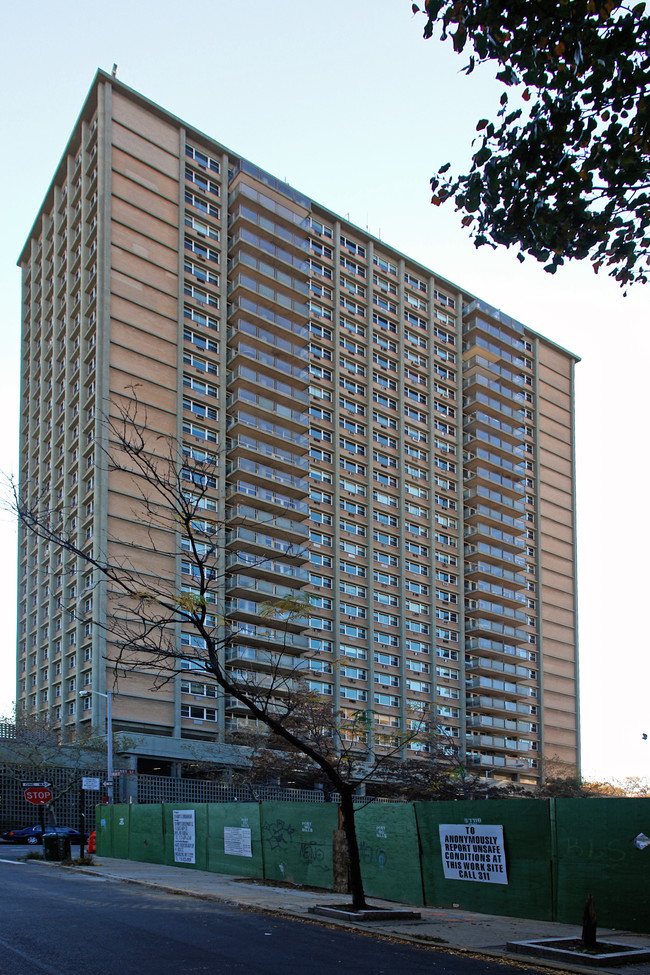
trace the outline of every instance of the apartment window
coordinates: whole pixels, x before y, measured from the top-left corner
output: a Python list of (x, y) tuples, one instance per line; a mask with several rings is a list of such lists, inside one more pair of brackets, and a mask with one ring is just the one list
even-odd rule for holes
[(323, 389), (319, 387), (314, 386), (310, 386), (309, 389), (310, 396), (323, 401), (328, 402), (332, 402), (332, 396), (331, 391)]
[(366, 553), (366, 547), (349, 541), (341, 540), (339, 547), (340, 551), (352, 556), (361, 557), (365, 557)]
[(339, 482), (340, 490), (362, 496), (365, 496), (366, 491), (364, 486), (356, 482), (341, 478)]
[(332, 494), (322, 491), (318, 489), (312, 488), (310, 492), (310, 499), (316, 502), (331, 505), (332, 501)]
[(376, 530), (373, 530), (373, 540), (382, 544), (397, 547), (398, 541), (396, 537), (388, 533)]
[(310, 649), (316, 653), (325, 652), (331, 653), (333, 650), (333, 645), (331, 641), (318, 638), (309, 637), (309, 643)]
[(389, 512), (374, 510), (373, 513), (373, 519), (380, 523), (388, 526), (397, 528), (399, 525), (399, 520), (397, 516)]
[(366, 578), (366, 568), (363, 566), (343, 560), (339, 561), (339, 571), (342, 573), (349, 574), (357, 577)]
[(367, 590), (365, 586), (361, 586), (351, 583), (341, 582), (339, 586), (339, 591), (348, 595), (355, 596), (361, 598), (365, 598), (367, 594)]
[(340, 634), (346, 636), (363, 640), (367, 639), (367, 630), (365, 627), (357, 626), (353, 624), (345, 623), (340, 623), (339, 630)]
[(340, 237), (340, 242), (341, 246), (348, 250), (350, 253), (365, 259), (366, 253), (365, 247), (342, 235)]
[[(373, 580), (381, 585), (397, 587), (398, 583), (398, 577), (395, 575), (383, 572), (378, 570), (373, 570)], [(385, 600), (378, 598), (379, 594), (375, 593), (375, 598), (381, 602)]]
[(312, 509), (310, 511), (310, 517), (313, 522), (320, 524), (328, 525), (332, 525), (332, 515), (328, 513), (319, 512)]
[(343, 458), (341, 458), (339, 465), (341, 469), (346, 471), (347, 473), (365, 476), (366, 472), (366, 466)]
[(341, 499), (339, 505), (340, 509), (351, 514), (365, 516), (366, 512), (366, 506), (353, 501), (350, 501), (345, 499)]
[(313, 543), (326, 546), (331, 547), (332, 543), (332, 536), (323, 533), (315, 530), (310, 530), (310, 539)]

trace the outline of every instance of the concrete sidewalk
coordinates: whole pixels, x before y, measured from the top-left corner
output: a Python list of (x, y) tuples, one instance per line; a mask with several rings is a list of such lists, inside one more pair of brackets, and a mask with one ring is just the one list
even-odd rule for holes
[[(308, 911), (317, 905), (340, 904), (345, 901), (345, 895), (257, 883), (251, 880), (186, 868), (97, 856), (93, 867), (68, 868), (108, 878), (235, 905), (264, 912), (346, 928), (368, 931), (418, 945), (444, 948), (502, 959), (520, 960), (534, 966), (576, 972), (621, 972), (625, 975), (650, 975), (650, 961), (610, 967), (553, 963), (545, 960), (526, 959), (505, 950), (507, 942), (549, 938), (580, 937), (581, 927), (558, 923), (472, 913), (465, 911), (415, 907), (369, 898), (373, 906), (418, 910), (422, 920), (354, 923), (314, 917)], [(624, 943), (639, 948), (650, 948), (650, 936), (599, 928), (598, 939)]]

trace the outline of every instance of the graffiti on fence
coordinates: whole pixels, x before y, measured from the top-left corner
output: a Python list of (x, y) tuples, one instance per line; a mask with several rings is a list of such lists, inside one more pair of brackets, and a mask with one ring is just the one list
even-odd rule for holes
[(283, 819), (278, 819), (273, 822), (268, 822), (264, 824), (263, 829), (264, 836), (271, 850), (286, 850), (290, 845), (295, 829), (291, 824), (285, 823)]

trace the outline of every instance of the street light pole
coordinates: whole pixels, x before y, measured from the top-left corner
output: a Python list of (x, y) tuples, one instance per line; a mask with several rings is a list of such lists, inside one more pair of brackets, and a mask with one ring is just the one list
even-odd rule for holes
[(105, 695), (107, 703), (106, 708), (107, 730), (107, 754), (108, 798), (109, 804), (113, 804), (114, 800), (113, 791), (114, 787), (113, 770), (113, 751), (112, 728), (112, 694), (109, 690)]
[(80, 691), (80, 697), (88, 697), (94, 693), (106, 699), (107, 762), (107, 789), (108, 803), (113, 805), (113, 747), (112, 724), (112, 691), (104, 692), (94, 690)]

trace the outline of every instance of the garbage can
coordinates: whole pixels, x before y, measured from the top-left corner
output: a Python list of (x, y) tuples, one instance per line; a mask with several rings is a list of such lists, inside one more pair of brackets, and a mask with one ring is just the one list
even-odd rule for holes
[(47, 861), (61, 861), (71, 859), (71, 846), (69, 837), (60, 835), (54, 832), (50, 833), (46, 832), (43, 837), (43, 858)]

